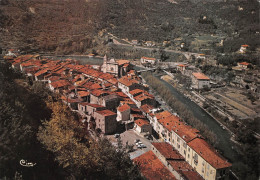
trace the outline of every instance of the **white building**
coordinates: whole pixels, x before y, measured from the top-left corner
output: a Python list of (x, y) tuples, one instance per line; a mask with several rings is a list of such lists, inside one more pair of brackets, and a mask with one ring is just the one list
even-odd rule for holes
[(193, 88), (194, 87), (196, 89), (202, 89), (206, 87), (210, 87), (210, 78), (205, 75), (202, 73), (196, 72), (198, 73), (192, 73)]

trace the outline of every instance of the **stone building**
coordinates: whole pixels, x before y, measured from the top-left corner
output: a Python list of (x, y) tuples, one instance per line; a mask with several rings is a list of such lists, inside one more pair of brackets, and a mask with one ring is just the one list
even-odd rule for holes
[(120, 122), (124, 121), (128, 121), (130, 118), (131, 107), (129, 105), (125, 104), (117, 108), (117, 121)]
[(100, 110), (102, 111), (98, 111), (94, 112), (94, 117), (96, 124), (96, 128), (101, 130), (104, 134), (111, 134), (115, 132), (117, 127), (117, 122), (116, 120), (117, 114), (109, 110)]
[(103, 64), (101, 68), (103, 73), (108, 73), (112, 74), (117, 77), (121, 77), (127, 74), (128, 71), (131, 70), (131, 65), (129, 61), (127, 60), (116, 60), (113, 58), (109, 59), (106, 55), (104, 57)]

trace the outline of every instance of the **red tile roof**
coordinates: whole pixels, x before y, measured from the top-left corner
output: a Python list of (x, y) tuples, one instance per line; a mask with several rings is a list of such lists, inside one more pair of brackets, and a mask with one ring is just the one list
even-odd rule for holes
[(142, 111), (140, 109), (136, 108), (131, 108), (131, 112), (137, 113), (141, 113)]
[(35, 72), (35, 76), (39, 76), (43, 74), (48, 72), (49, 69), (45, 68), (46, 69), (42, 69), (36, 73)]
[(37, 72), (37, 70), (38, 72), (40, 68), (38, 67), (29, 67), (31, 68), (27, 68), (25, 71), (25, 73), (32, 73), (33, 74)]
[(238, 64), (248, 66), (250, 64), (246, 62), (242, 62)]
[(71, 85), (70, 84), (70, 82), (66, 80), (61, 80), (53, 82), (51, 84), (52, 87), (57, 88), (67, 86)]
[(89, 104), (87, 105), (95, 108), (104, 108), (106, 107), (96, 104)]
[(97, 111), (95, 112), (104, 116), (110, 116), (115, 115), (117, 114), (109, 110), (100, 110), (102, 111)]
[(141, 114), (131, 114), (130, 116), (135, 118), (142, 119), (146, 119), (145, 116), (144, 116)]
[(147, 152), (138, 157), (133, 160), (135, 164), (139, 164), (141, 173), (145, 176), (146, 179), (151, 180), (156, 180), (160, 179), (167, 180), (176, 180), (176, 179), (168, 169), (162, 163), (151, 150)]
[(157, 119), (157, 120), (162, 119), (173, 115), (168, 111), (164, 111), (162, 112), (156, 113), (155, 116)]
[(149, 121), (142, 119), (138, 119), (134, 121), (135, 123), (136, 124), (141, 127), (145, 125), (149, 125), (150, 124)]
[(186, 67), (188, 65), (180, 64), (177, 66), (182, 67)]
[(201, 80), (209, 80), (211, 79), (202, 73), (192, 73), (195, 78)]
[(129, 93), (134, 96), (136, 96), (136, 95), (144, 93), (144, 90), (139, 89), (135, 89), (129, 92)]
[(98, 97), (105, 94), (110, 94), (106, 91), (97, 89), (92, 91), (91, 90), (91, 94), (97, 97)]
[(153, 58), (147, 57), (142, 57), (142, 59), (151, 60), (155, 61), (157, 59)]
[(203, 179), (197, 172), (193, 171), (182, 171), (180, 172), (186, 179), (191, 180), (203, 180)]
[(162, 154), (166, 159), (177, 160), (184, 160), (184, 159), (176, 150), (175, 151), (171, 145), (165, 142), (155, 142), (151, 144), (161, 153), (159, 154)]
[(102, 88), (98, 83), (94, 83), (96, 84), (91, 85), (89, 89), (102, 89)]
[(118, 65), (129, 64), (130, 62), (131, 61), (125, 60), (117, 60)]
[(149, 113), (150, 111), (150, 110), (154, 109), (154, 107), (150, 105), (146, 104), (145, 104), (141, 106), (141, 110), (145, 112), (145, 113)]
[(126, 104), (124, 104), (124, 105), (117, 108), (118, 111), (123, 112), (130, 109), (130, 108), (131, 107)]
[(78, 103), (83, 106), (89, 105), (89, 103), (87, 102), (80, 102), (82, 103)]
[(78, 96), (83, 97), (89, 96), (90, 94), (90, 92), (84, 91), (79, 91), (77, 92)]
[(63, 96), (62, 95), (61, 99), (69, 103), (78, 103), (82, 102), (82, 99), (81, 98), (73, 99)]
[(117, 81), (121, 83), (121, 84), (125, 84), (124, 85), (129, 87), (130, 86), (134, 84), (138, 84), (140, 83), (136, 80), (131, 78), (132, 77), (126, 76), (124, 76)]
[(220, 156), (221, 155), (217, 153), (215, 149), (214, 149), (204, 140), (199, 138), (195, 138), (195, 139), (188, 143), (189, 147), (190, 147), (199, 155), (212, 166), (217, 169), (220, 169), (232, 166), (232, 164), (228, 162), (227, 161), (227, 160)]
[(61, 78), (58, 76), (52, 76), (48, 79), (52, 82), (59, 80)]
[(140, 102), (146, 99), (154, 99), (154, 98), (146, 94), (141, 94), (133, 98), (136, 100)]
[(183, 158), (181, 161), (175, 160), (169, 160), (167, 161), (172, 167), (174, 169), (177, 171), (192, 171), (193, 169)]
[(122, 92), (116, 92), (117, 95), (124, 98), (129, 97), (127, 95)]

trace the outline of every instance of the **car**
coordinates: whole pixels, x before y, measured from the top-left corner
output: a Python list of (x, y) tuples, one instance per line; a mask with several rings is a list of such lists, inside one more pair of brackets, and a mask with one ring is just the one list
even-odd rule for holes
[(142, 142), (140, 141), (136, 143), (137, 146), (142, 144)]
[(142, 148), (146, 148), (146, 145), (142, 144), (141, 145)]
[(114, 134), (115, 139), (116, 138), (120, 137), (120, 134)]
[(137, 145), (137, 148), (142, 148), (142, 145), (138, 144), (140, 145)]

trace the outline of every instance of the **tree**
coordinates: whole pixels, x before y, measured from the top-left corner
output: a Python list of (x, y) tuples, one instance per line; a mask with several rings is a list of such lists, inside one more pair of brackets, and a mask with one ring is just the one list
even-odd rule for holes
[(87, 177), (90, 179), (135, 179), (142, 178), (137, 168), (137, 166), (133, 165), (125, 149), (119, 145), (117, 150), (106, 138), (98, 138), (95, 140), (87, 136), (82, 127), (77, 122), (75, 117), (68, 109), (65, 105), (60, 102), (49, 102), (48, 105), (53, 111), (50, 121), (45, 121), (39, 130), (38, 137), (39, 141), (41, 141), (47, 149), (55, 154), (56, 160), (69, 174), (71, 176), (77, 179), (82, 179)]

